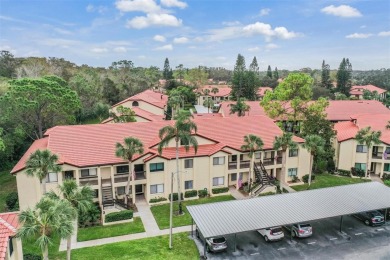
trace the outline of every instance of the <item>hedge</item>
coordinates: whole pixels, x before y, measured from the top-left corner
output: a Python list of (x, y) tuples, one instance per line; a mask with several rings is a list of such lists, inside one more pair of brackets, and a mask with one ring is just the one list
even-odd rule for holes
[(110, 213), (105, 216), (105, 222), (114, 222), (123, 220), (132, 219), (133, 217), (133, 211), (131, 210), (125, 210), (123, 211)]
[(203, 198), (207, 196), (208, 196), (208, 194), (207, 189), (203, 189), (205, 190), (198, 190), (198, 194), (199, 198)]
[(390, 180), (390, 174), (386, 173), (384, 173), (383, 176), (383, 180)]
[[(173, 201), (177, 201), (178, 199), (178, 193), (173, 193)], [(183, 197), (183, 193), (181, 193), (181, 200), (185, 199)], [(172, 196), (172, 195), (170, 193), (169, 198), (170, 201)]]
[(23, 260), (40, 260), (43, 258), (39, 255), (33, 254), (28, 253), (23, 255)]
[(351, 174), (354, 176), (361, 177), (365, 177), (365, 171), (361, 169), (357, 169), (354, 167), (352, 167), (351, 170)]
[(165, 201), (167, 201), (167, 198), (161, 197), (157, 197), (159, 198), (154, 198), (149, 200), (149, 203), (155, 203)]
[[(302, 179), (302, 180), (304, 183), (308, 183), (309, 175), (310, 174), (307, 174), (303, 176)], [(312, 174), (311, 179), (311, 181), (314, 181), (315, 179), (315, 175)]]
[(224, 187), (220, 188), (216, 188), (212, 189), (212, 193), (215, 194), (224, 193), (229, 191), (229, 187)]
[(198, 194), (197, 190), (188, 190), (190, 191), (186, 191), (184, 195), (185, 198), (196, 197)]
[(346, 176), (351, 177), (351, 172), (347, 170), (338, 169), (338, 171), (337, 169), (338, 175), (342, 176)]
[(18, 193), (16, 192), (10, 192), (6, 197), (6, 204), (8, 209), (11, 210), (17, 210), (19, 208), (18, 199)]
[(390, 187), (390, 180), (384, 180), (384, 184)]

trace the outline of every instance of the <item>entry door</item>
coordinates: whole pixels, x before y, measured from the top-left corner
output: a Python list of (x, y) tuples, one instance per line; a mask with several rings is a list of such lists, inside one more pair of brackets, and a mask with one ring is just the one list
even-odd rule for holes
[(137, 185), (135, 185), (135, 193), (138, 194), (143, 194), (144, 193), (143, 189), (143, 185), (141, 184)]

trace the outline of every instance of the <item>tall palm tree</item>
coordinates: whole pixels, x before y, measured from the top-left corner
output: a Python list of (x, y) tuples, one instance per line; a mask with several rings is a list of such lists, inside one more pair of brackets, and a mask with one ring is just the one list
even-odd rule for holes
[(235, 114), (236, 112), (239, 117), (244, 116), (246, 112), (249, 112), (250, 108), (250, 106), (245, 103), (245, 99), (244, 98), (240, 98), (236, 103), (237, 104), (230, 104), (230, 114)]
[(177, 95), (173, 95), (169, 97), (168, 104), (172, 109), (172, 118), (174, 118), (175, 117), (177, 112), (180, 108), (181, 103), (182, 105), (182, 100), (181, 96)]
[(366, 172), (365, 177), (369, 176), (368, 175), (369, 167), (370, 149), (373, 143), (374, 144), (380, 144), (381, 142), (380, 138), (382, 133), (380, 132), (382, 131), (376, 131), (372, 130), (370, 126), (367, 127), (359, 130), (356, 135), (355, 138), (359, 144), (364, 144), (367, 148), (366, 168)]
[(61, 200), (49, 198), (48, 196), (44, 196), (35, 206), (33, 209), (28, 208), (19, 214), (19, 221), (21, 226), (17, 232), (17, 237), (24, 239), (32, 239), (37, 238), (36, 241), (42, 252), (43, 260), (49, 260), (48, 252), (48, 248), (52, 241), (54, 235), (59, 235), (60, 238), (64, 239), (70, 236), (73, 232), (73, 220), (76, 214), (75, 210), (67, 200)]
[(264, 144), (261, 138), (257, 136), (252, 134), (249, 134), (244, 136), (244, 143), (241, 147), (241, 150), (245, 151), (249, 151), (249, 155), (251, 159), (250, 164), (249, 173), (249, 177), (248, 181), (249, 185), (249, 193), (251, 192), (250, 189), (251, 184), (252, 180), (254, 161), (254, 156), (255, 152), (260, 150), (262, 149)]
[(285, 182), (286, 170), (286, 166), (287, 152), (286, 154), (287, 149), (296, 149), (297, 147), (297, 143), (292, 140), (293, 136), (293, 134), (291, 133), (283, 132), (283, 135), (279, 136), (276, 136), (274, 141), (273, 144), (273, 149), (276, 150), (282, 149), (282, 172), (280, 180), (280, 191), (282, 186), (282, 182)]
[[(132, 137), (128, 137), (124, 139), (124, 143), (123, 145), (120, 143), (116, 143), (116, 150), (115, 152), (116, 156), (128, 161), (129, 163), (129, 174), (125, 192), (126, 193), (125, 200), (127, 206), (129, 195), (131, 177), (133, 172), (132, 166), (132, 162), (134, 155), (139, 154), (143, 154), (144, 152), (143, 144), (139, 139)], [(133, 187), (133, 192), (135, 189), (135, 187)], [(133, 185), (135, 183), (133, 179)]]
[(176, 168), (178, 184), (178, 194), (179, 210), (179, 214), (182, 214), (181, 195), (180, 190), (179, 157), (179, 144), (181, 143), (184, 147), (188, 152), (191, 145), (194, 149), (196, 154), (198, 145), (196, 138), (192, 134), (193, 131), (196, 135), (197, 129), (197, 124), (190, 120), (193, 117), (189, 111), (179, 110), (175, 119), (176, 120), (173, 126), (172, 125), (168, 125), (164, 127), (159, 130), (159, 137), (161, 140), (158, 146), (158, 151), (161, 156), (164, 147), (168, 146), (170, 140), (174, 139), (176, 144)]
[(324, 152), (324, 149), (325, 141), (321, 136), (317, 135), (309, 135), (305, 137), (305, 142), (303, 145), (304, 148), (308, 150), (309, 151), (311, 155), (310, 160), (310, 168), (308, 182), (309, 187), (311, 184), (314, 157)]
[(58, 157), (56, 154), (52, 154), (50, 150), (46, 149), (44, 150), (37, 150), (28, 157), (26, 164), (26, 174), (29, 176), (35, 176), (40, 180), (42, 188), (43, 194), (47, 193), (46, 192), (46, 178), (50, 172), (57, 173), (61, 171), (61, 166), (58, 165)]
[(211, 90), (211, 93), (215, 94), (214, 95), (218, 93), (219, 92), (219, 88), (215, 87), (214, 86)]
[[(89, 209), (93, 206), (93, 190), (89, 185), (85, 186), (79, 187), (74, 179), (64, 180), (63, 184), (58, 187), (61, 195), (63, 199), (67, 200), (74, 209), (76, 213), (75, 218), (73, 221), (78, 222), (78, 214), (79, 212), (83, 214), (87, 213)], [(67, 237), (67, 260), (71, 260), (71, 236), (73, 233)], [(47, 196), (53, 199), (61, 199), (54, 191), (47, 193)]]
[(208, 114), (211, 106), (212, 108), (214, 105), (214, 101), (211, 99), (206, 99), (203, 104), (203, 106), (207, 107), (208, 109)]

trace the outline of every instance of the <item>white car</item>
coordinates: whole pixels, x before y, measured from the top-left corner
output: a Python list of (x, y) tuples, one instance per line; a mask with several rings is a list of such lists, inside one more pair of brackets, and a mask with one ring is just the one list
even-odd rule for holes
[(273, 228), (269, 228), (258, 230), (258, 233), (262, 235), (264, 238), (266, 242), (280, 240), (284, 238), (284, 233), (281, 227), (271, 227)]

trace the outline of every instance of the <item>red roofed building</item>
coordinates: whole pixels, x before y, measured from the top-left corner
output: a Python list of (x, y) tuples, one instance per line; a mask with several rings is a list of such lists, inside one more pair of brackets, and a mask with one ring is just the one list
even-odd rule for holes
[(19, 225), (18, 218), (18, 213), (14, 212), (9, 213), (0, 213), (0, 260), (16, 260), (23, 259), (22, 244), (20, 239), (15, 237), (17, 229)]
[[(368, 168), (372, 173), (381, 176), (385, 173), (390, 174), (390, 129), (385, 128), (390, 120), (390, 113), (384, 114), (367, 114), (353, 115), (350, 117), (350, 121), (340, 122), (335, 124), (334, 128), (337, 132), (336, 138), (334, 141), (334, 145), (336, 152), (336, 166), (340, 169), (349, 170), (353, 167), (365, 170)], [(369, 151), (366, 146), (358, 143), (355, 139), (355, 137), (358, 131), (369, 126), (376, 131), (381, 131), (381, 144), (373, 144)], [(367, 152), (369, 155), (369, 163), (367, 168)]]
[(273, 89), (270, 87), (259, 87), (257, 93), (258, 99), (261, 100), (262, 100), (264, 96), (267, 93), (265, 92), (271, 91), (272, 93)]
[[(207, 98), (211, 98), (213, 100), (217, 103), (219, 103), (226, 100), (229, 100), (231, 91), (232, 91), (231, 86), (227, 85), (205, 85), (195, 91), (200, 94), (199, 95), (197, 99), (197, 104), (202, 105)], [(218, 92), (216, 93), (211, 92), (214, 88), (218, 89)], [(205, 90), (208, 90), (209, 92), (207, 96), (205, 94)]]
[(386, 98), (386, 94), (387, 90), (377, 87), (373, 85), (365, 85), (363, 86), (352, 86), (350, 91), (350, 95), (358, 99), (363, 99), (363, 94), (364, 90), (366, 90), (372, 92), (376, 91), (379, 96), (379, 100), (383, 100)]
[[(25, 163), (30, 154), (38, 149), (48, 149), (59, 156), (59, 162), (62, 166), (62, 172), (50, 174), (47, 179), (47, 190), (54, 190), (66, 178), (73, 178), (81, 185), (89, 184), (96, 192), (96, 200), (103, 206), (114, 198), (122, 198), (129, 173), (128, 163), (122, 159), (115, 156), (115, 144), (130, 136), (140, 139), (144, 146), (144, 154), (135, 156), (133, 160), (134, 170), (134, 178), (131, 183), (136, 186), (132, 193), (132, 199), (137, 194), (143, 194), (147, 201), (154, 198), (163, 197), (167, 198), (170, 190), (171, 173), (176, 171), (175, 154), (175, 143), (173, 139), (160, 155), (156, 149), (160, 141), (158, 135), (159, 129), (175, 122), (171, 121), (155, 121), (149, 122), (64, 126), (58, 126), (48, 130), (43, 138), (35, 141), (25, 154), (15, 166), (11, 172), (16, 175), (21, 209), (34, 205), (41, 197), (42, 192), (39, 180), (33, 177), (28, 177), (25, 173)], [(187, 152), (184, 148), (180, 146), (179, 157), (182, 191), (207, 189), (210, 193), (213, 188), (233, 186), (237, 186), (239, 181), (243, 183), (248, 182), (250, 158), (247, 151), (241, 151), (244, 136), (250, 133), (260, 136), (264, 143), (263, 150), (256, 153), (256, 163), (262, 161), (268, 174), (282, 180), (284, 182), (291, 181), (294, 176), (300, 178), (309, 172), (309, 153), (301, 145), (287, 160), (286, 173), (281, 173), (281, 154), (273, 149), (273, 140), (283, 133), (272, 120), (264, 116), (254, 116), (244, 118), (200, 117), (193, 119), (198, 128), (195, 137), (198, 143), (198, 150), (196, 154), (192, 148)], [(275, 190), (275, 186), (263, 189), (264, 192)], [(294, 136), (295, 142), (302, 143), (303, 139)]]

